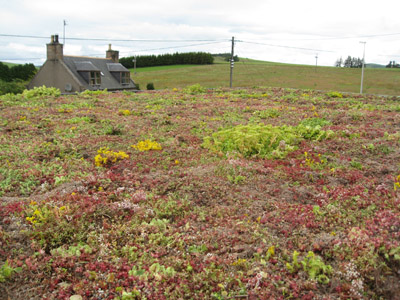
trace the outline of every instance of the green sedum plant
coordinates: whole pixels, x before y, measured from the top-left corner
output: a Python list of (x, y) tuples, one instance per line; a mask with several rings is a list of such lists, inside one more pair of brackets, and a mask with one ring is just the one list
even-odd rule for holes
[(9, 279), (10, 279), (13, 274), (13, 273), (18, 272), (22, 269), (20, 268), (13, 268), (8, 265), (8, 261), (6, 261), (0, 268), (0, 283), (4, 282)]
[(42, 97), (49, 97), (47, 96), (59, 97), (61, 94), (60, 90), (54, 87), (50, 87), (42, 86), (40, 87), (34, 87), (33, 89), (29, 90), (23, 90), (25, 91), (21, 94), (27, 99), (36, 99)]
[(212, 136), (205, 137), (202, 146), (213, 151), (226, 153), (239, 153), (245, 157), (278, 158), (284, 158), (289, 153), (295, 150), (297, 145), (302, 139), (317, 140), (317, 141), (329, 138), (333, 135), (333, 131), (329, 130), (328, 131), (322, 130), (320, 125), (314, 125), (324, 122), (320, 121), (310, 121), (302, 123), (295, 127), (291, 126), (273, 126), (269, 124), (257, 124), (239, 125), (235, 127), (221, 130), (212, 134)]
[(343, 94), (339, 92), (333, 91), (332, 92), (328, 92), (326, 95), (331, 98), (343, 98)]
[(333, 270), (331, 266), (324, 263), (321, 257), (317, 256), (311, 251), (309, 251), (306, 257), (301, 261), (299, 261), (298, 257), (300, 253), (294, 250), (292, 257), (292, 263), (286, 263), (287, 270), (292, 273), (298, 272), (302, 268), (307, 273), (310, 278), (322, 284), (328, 284), (330, 280), (328, 276), (331, 275)]
[(54, 256), (58, 255), (62, 257), (74, 257), (72, 256), (80, 257), (82, 253), (82, 252), (89, 253), (89, 255), (93, 251), (91, 247), (84, 243), (80, 242), (75, 246), (69, 246), (68, 248), (62, 247), (63, 246), (51, 250), (51, 254)]
[(187, 86), (187, 87), (183, 89), (184, 93), (193, 95), (197, 94), (201, 94), (206, 92), (206, 88), (203, 87), (199, 84), (193, 84), (195, 85)]
[(315, 279), (320, 283), (324, 284), (328, 284), (329, 283), (329, 279), (328, 275), (329, 275), (333, 272), (332, 266), (328, 265), (326, 265), (323, 261), (321, 257), (317, 256), (311, 251), (309, 251), (308, 254), (305, 259), (301, 262), (303, 266), (304, 271), (308, 273), (308, 274), (311, 279)]
[(253, 115), (260, 118), (261, 119), (275, 118), (280, 116), (281, 114), (279, 110), (277, 109), (272, 108), (264, 110), (260, 111), (258, 110), (254, 112), (253, 111)]
[(323, 127), (331, 124), (331, 122), (323, 118), (309, 118), (302, 120), (299, 124), (299, 125), (307, 127), (318, 127), (318, 126), (322, 128)]
[(250, 157), (254, 156), (272, 158), (282, 158), (295, 149), (295, 145), (299, 142), (299, 138), (293, 128), (288, 126), (284, 126), (278, 127), (270, 125), (258, 124), (251, 124), (247, 125), (240, 125), (232, 128), (220, 130), (209, 137), (204, 138), (203, 147), (215, 151), (221, 151), (224, 153), (239, 153), (246, 157)]
[(86, 97), (90, 98), (90, 96), (103, 95), (107, 95), (109, 93), (107, 89), (103, 89), (105, 90), (86, 90), (80, 93), (80, 95)]

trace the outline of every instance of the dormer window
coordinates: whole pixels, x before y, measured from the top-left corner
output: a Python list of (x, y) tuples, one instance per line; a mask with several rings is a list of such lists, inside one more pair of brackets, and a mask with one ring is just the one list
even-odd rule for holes
[(130, 78), (130, 71), (121, 64), (119, 63), (108, 63), (107, 65), (108, 69), (112, 75), (120, 84), (125, 85), (129, 85), (131, 81)]
[(92, 62), (88, 61), (76, 61), (75, 64), (77, 72), (83, 77), (90, 86), (100, 86), (101, 84), (101, 70), (95, 66)]
[(90, 73), (89, 80), (89, 84), (93, 86), (100, 85), (101, 85), (101, 79), (100, 72), (98, 71), (91, 71)]
[(121, 82), (119, 83), (124, 84), (129, 84), (130, 82), (130, 72), (121, 72)]

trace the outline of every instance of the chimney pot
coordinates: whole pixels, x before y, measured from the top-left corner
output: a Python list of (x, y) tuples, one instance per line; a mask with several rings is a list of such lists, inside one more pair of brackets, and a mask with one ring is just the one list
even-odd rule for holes
[(111, 48), (111, 44), (109, 44), (109, 48), (106, 52), (106, 57), (107, 59), (111, 59), (114, 63), (118, 63), (119, 61), (119, 51), (113, 50)]
[(58, 35), (51, 35), (51, 41), (48, 45), (47, 43), (47, 60), (63, 60), (63, 44), (60, 44)]

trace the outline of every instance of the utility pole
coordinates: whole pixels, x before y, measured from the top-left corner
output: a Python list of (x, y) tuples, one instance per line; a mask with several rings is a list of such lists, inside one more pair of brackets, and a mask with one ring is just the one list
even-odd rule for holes
[(366, 42), (360, 41), (360, 43), (364, 44), (363, 56), (362, 65), (361, 83), (360, 90), (360, 94), (364, 93), (363, 92), (363, 82), (364, 74), (365, 58), (365, 48)]
[(133, 60), (134, 64), (134, 73), (136, 76), (136, 64), (137, 58), (136, 60), (136, 55), (135, 55)]
[(232, 88), (233, 75), (234, 61), (234, 37), (232, 37), (232, 47), (231, 52), (230, 69), (230, 88)]
[(65, 18), (63, 21), (63, 43), (65, 47), (65, 27), (67, 24)]

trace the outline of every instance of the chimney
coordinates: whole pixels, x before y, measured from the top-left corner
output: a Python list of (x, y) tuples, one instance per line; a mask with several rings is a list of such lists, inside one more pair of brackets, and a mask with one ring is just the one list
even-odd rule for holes
[(59, 41), (59, 36), (57, 35), (52, 35), (51, 37), (51, 41), (48, 45), (47, 43), (47, 60), (62, 60), (63, 58), (63, 44), (60, 44)]
[(119, 51), (113, 50), (112, 51), (111, 44), (109, 44), (109, 47), (107, 51), (106, 52), (106, 57), (107, 59), (111, 59), (114, 63), (118, 63), (119, 61)]

